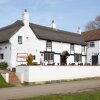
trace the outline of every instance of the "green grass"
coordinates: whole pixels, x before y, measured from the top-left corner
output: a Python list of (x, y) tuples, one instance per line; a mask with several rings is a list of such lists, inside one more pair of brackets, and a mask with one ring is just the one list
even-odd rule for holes
[[(19, 99), (20, 100), (100, 100), (100, 90), (91, 92), (77, 93), (73, 94), (61, 95), (53, 95), (45, 96), (35, 97), (23, 99)], [(18, 99), (17, 99), (17, 100), (18, 100)]]
[(12, 87), (14, 86), (9, 83), (6, 83), (2, 76), (0, 74), (0, 88)]

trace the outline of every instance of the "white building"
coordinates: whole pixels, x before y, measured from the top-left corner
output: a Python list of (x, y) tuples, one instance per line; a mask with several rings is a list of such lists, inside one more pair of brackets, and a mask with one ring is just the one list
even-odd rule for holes
[(87, 43), (87, 58), (86, 56), (87, 60), (86, 59), (87, 63), (88, 63), (92, 65), (100, 65), (100, 29), (94, 29), (96, 30), (86, 31), (88, 32), (83, 32), (82, 35), (84, 39)]
[(54, 21), (52, 21), (51, 27), (47, 27), (30, 23), (29, 22), (29, 14), (26, 9), (24, 12), (22, 21), (19, 20), (15, 22), (15, 23), (0, 29), (0, 57), (1, 61), (6, 61), (11, 69), (21, 64), (26, 64), (26, 59), (28, 54), (30, 53), (32, 54), (34, 58), (34, 62), (37, 62), (37, 64), (47, 65), (48, 64), (63, 65), (67, 64), (82, 63), (84, 64), (85, 63), (86, 51), (86, 47), (85, 49), (86, 44), (80, 34), (76, 33), (73, 33), (65, 31), (60, 30), (56, 28), (56, 25)]

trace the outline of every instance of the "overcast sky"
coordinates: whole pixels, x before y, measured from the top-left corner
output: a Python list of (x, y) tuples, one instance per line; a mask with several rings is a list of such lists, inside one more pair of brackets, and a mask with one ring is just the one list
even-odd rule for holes
[(25, 8), (26, 9), (29, 11), (30, 15), (30, 22), (46, 26), (50, 27), (51, 20), (55, 20), (56, 24), (57, 24), (57, 28), (62, 30), (74, 32), (76, 31), (77, 27), (81, 27), (81, 30), (84, 31), (85, 26), (89, 21), (94, 20), (94, 18), (98, 15), (100, 15), (100, 0), (0, 0), (0, 27), (3, 27), (12, 23), (16, 21), (17, 20), (21, 20), (22, 18), (22, 14)]

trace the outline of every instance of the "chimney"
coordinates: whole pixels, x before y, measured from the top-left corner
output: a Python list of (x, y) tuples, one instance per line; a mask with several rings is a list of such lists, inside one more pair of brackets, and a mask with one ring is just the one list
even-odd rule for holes
[(79, 34), (81, 34), (81, 30), (80, 27), (78, 27), (77, 32)]
[(52, 20), (51, 27), (54, 29), (56, 29), (56, 24), (54, 20)]
[(23, 18), (22, 19), (25, 26), (29, 26), (29, 11), (28, 13), (27, 9), (25, 9), (23, 14)]

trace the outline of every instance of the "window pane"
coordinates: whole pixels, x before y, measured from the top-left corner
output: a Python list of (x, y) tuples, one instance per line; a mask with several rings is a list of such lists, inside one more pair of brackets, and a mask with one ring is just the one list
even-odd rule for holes
[(75, 54), (74, 57), (74, 61), (77, 62), (82, 61), (82, 55), (80, 54)]
[(47, 41), (46, 43), (46, 47), (51, 49), (52, 47), (52, 42), (51, 41)]
[(48, 60), (48, 56), (46, 52), (44, 58), (45, 56), (45, 60)]
[(33, 55), (33, 60), (35, 60), (35, 55)]
[(52, 53), (45, 53), (44, 56), (44, 60), (53, 60), (54, 58), (54, 54)]
[(90, 47), (94, 47), (95, 45), (95, 43), (94, 42), (90, 42)]
[(51, 60), (55, 59), (54, 58), (54, 54), (51, 54)]
[(0, 54), (0, 59), (4, 59), (4, 54)]
[(70, 50), (73, 51), (74, 51), (74, 44), (71, 44), (70, 46)]
[(22, 36), (18, 36), (18, 44), (22, 44)]
[(52, 60), (50, 58), (50, 53), (48, 53), (48, 60)]

